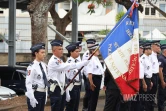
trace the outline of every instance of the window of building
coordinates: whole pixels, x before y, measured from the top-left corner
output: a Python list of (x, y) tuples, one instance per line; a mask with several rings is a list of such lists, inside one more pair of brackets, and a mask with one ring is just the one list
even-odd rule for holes
[(145, 10), (145, 15), (149, 15), (147, 16), (151, 15), (155, 15), (156, 13), (155, 9), (151, 7), (146, 7)]
[(151, 8), (146, 7), (145, 10), (145, 15), (149, 15), (149, 9)]
[[(166, 4), (160, 4), (159, 7), (162, 11), (166, 12)], [(159, 15), (160, 17), (164, 17), (160, 14)]]
[(151, 15), (155, 15), (155, 9), (153, 8), (151, 8)]

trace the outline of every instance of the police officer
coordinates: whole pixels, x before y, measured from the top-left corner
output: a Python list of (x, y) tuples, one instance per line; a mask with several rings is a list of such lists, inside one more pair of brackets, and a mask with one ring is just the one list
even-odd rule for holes
[[(79, 73), (74, 80), (73, 85), (74, 85), (70, 92), (70, 98), (71, 98), (69, 102), (67, 102), (66, 107), (66, 111), (78, 111), (80, 97), (81, 81), (82, 77), (81, 73)], [(70, 63), (75, 63), (79, 62), (78, 58), (80, 50), (79, 51), (79, 46), (76, 45), (78, 44), (71, 44), (66, 47), (66, 48), (68, 51), (68, 57), (69, 57), (67, 61), (65, 62)], [(67, 73), (69, 74), (66, 74), (68, 81), (71, 81), (72, 79), (78, 71), (78, 69), (72, 69), (74, 70), (69, 70)]]
[(157, 94), (158, 98), (157, 96), (158, 102), (158, 111), (164, 111), (164, 105), (165, 107), (164, 103), (166, 100), (166, 88), (165, 90), (166, 84), (166, 45), (162, 45), (161, 50), (162, 50), (162, 54), (160, 55), (158, 59), (159, 61), (159, 79), (158, 84), (159, 82), (158, 91), (158, 96)]
[(91, 57), (90, 63), (86, 66), (88, 67), (87, 69), (88, 77), (90, 85), (90, 98), (88, 106), (88, 111), (96, 111), (96, 108), (98, 100), (99, 93), (101, 84), (102, 77), (104, 73), (104, 70), (100, 61), (99, 60), (98, 56), (99, 54), (99, 50), (98, 50), (94, 53), (95, 50), (98, 46), (98, 44), (96, 44), (94, 45), (89, 47), (90, 56), (93, 52), (94, 54), (92, 58)]
[[(83, 72), (83, 77), (85, 89), (85, 94), (83, 100), (83, 110), (81, 111), (87, 111), (88, 109), (88, 104), (90, 96), (90, 91), (89, 80), (86, 78), (88, 78), (87, 69), (88, 68), (84, 67)], [(96, 40), (94, 39), (89, 39), (87, 40), (86, 41), (88, 50), (83, 54), (82, 59), (83, 60), (87, 60), (89, 57), (89, 47), (95, 44), (96, 42)]]
[[(78, 41), (75, 43), (79, 50), (80, 53), (82, 50), (82, 44), (81, 43), (83, 42), (80, 41)], [(81, 59), (80, 54), (77, 59), (77, 60), (81, 62)]]
[(144, 45), (143, 41), (139, 41), (139, 55), (142, 56), (143, 54), (143, 43)]
[(47, 79), (47, 68), (46, 64), (42, 62), (44, 60), (45, 54), (45, 44), (43, 43), (39, 43), (31, 47), (32, 55), (33, 57), (34, 55), (35, 59), (31, 65), (27, 68), (28, 74), (26, 78), (26, 88), (27, 90), (26, 95), (28, 98), (27, 97), (28, 110), (31, 111), (44, 111), (44, 109), (46, 98), (47, 87), (49, 87), (49, 85)]
[(154, 97), (154, 100), (153, 98), (154, 101), (151, 101), (152, 109), (151, 111), (154, 111), (155, 102), (156, 95), (158, 84), (158, 80), (159, 68), (159, 64), (157, 56), (157, 52), (159, 51), (160, 47), (160, 40), (155, 40), (150, 43), (152, 43), (151, 46), (152, 50), (152, 54), (150, 56), (152, 64), (152, 74), (153, 72), (151, 80), (153, 84), (153, 86), (150, 92), (150, 95), (151, 93)]
[(66, 71), (73, 69), (79, 69), (83, 66), (86, 66), (89, 62), (88, 60), (82, 61), (84, 62), (72, 63), (64, 63), (61, 59), (61, 58), (63, 55), (63, 46), (62, 48), (63, 42), (59, 40), (57, 40), (56, 39), (51, 42), (52, 50), (52, 52), (53, 54), (48, 63), (48, 77), (51, 84), (50, 87), (50, 97), (51, 107), (51, 111), (59, 111), (62, 106), (61, 105), (62, 100), (62, 96), (64, 92), (65, 82), (65, 75)]
[[(150, 58), (151, 52), (152, 54), (151, 48), (151, 44), (149, 43), (145, 43), (144, 46), (144, 51), (143, 49), (144, 54), (141, 56), (140, 61), (140, 76), (143, 75), (144, 75), (144, 79), (142, 79), (143, 92), (142, 93), (143, 95), (142, 96), (146, 95), (145, 96), (143, 99), (142, 107), (143, 105), (146, 111), (151, 111), (151, 102), (150, 104), (151, 99), (155, 99), (152, 97), (150, 97), (150, 90), (152, 86), (151, 78), (152, 76), (152, 64)], [(140, 94), (139, 96), (141, 96)]]

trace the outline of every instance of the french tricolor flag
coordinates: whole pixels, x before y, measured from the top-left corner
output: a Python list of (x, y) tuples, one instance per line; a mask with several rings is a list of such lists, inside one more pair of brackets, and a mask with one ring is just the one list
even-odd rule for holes
[(138, 93), (139, 89), (139, 48), (138, 19), (138, 13), (137, 4), (134, 2), (130, 9), (128, 11), (121, 19), (106, 37), (102, 42), (100, 45), (100, 51), (106, 65), (112, 75), (120, 90), (124, 100), (128, 100)]

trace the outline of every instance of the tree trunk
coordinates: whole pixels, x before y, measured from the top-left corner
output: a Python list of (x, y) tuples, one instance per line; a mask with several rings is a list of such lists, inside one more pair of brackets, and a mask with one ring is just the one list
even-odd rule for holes
[(31, 19), (31, 41), (32, 45), (42, 42), (46, 44), (46, 56), (47, 54), (47, 46), (48, 48), (47, 41), (47, 28), (48, 16), (48, 12), (50, 8), (55, 2), (55, 0), (31, 0), (30, 5), (27, 6), (27, 8), (29, 12)]
[[(55, 10), (55, 5), (53, 5), (50, 10), (50, 13), (52, 17), (53, 21), (53, 25), (56, 26), (56, 30), (59, 32), (63, 35), (65, 35), (66, 28), (68, 24), (72, 21), (72, 15), (71, 17), (72, 11), (71, 9), (69, 12), (63, 17), (65, 18), (60, 18), (58, 14)], [(63, 39), (58, 35), (56, 34), (55, 38), (61, 40)]]
[(150, 0), (147, 0), (150, 5), (161, 14), (166, 18), (166, 13), (153, 4), (152, 4)]

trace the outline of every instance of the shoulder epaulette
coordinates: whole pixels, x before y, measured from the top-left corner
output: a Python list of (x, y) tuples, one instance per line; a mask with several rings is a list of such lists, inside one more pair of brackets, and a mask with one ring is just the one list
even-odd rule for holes
[(71, 61), (71, 60), (72, 59), (68, 60), (68, 63), (72, 62)]

